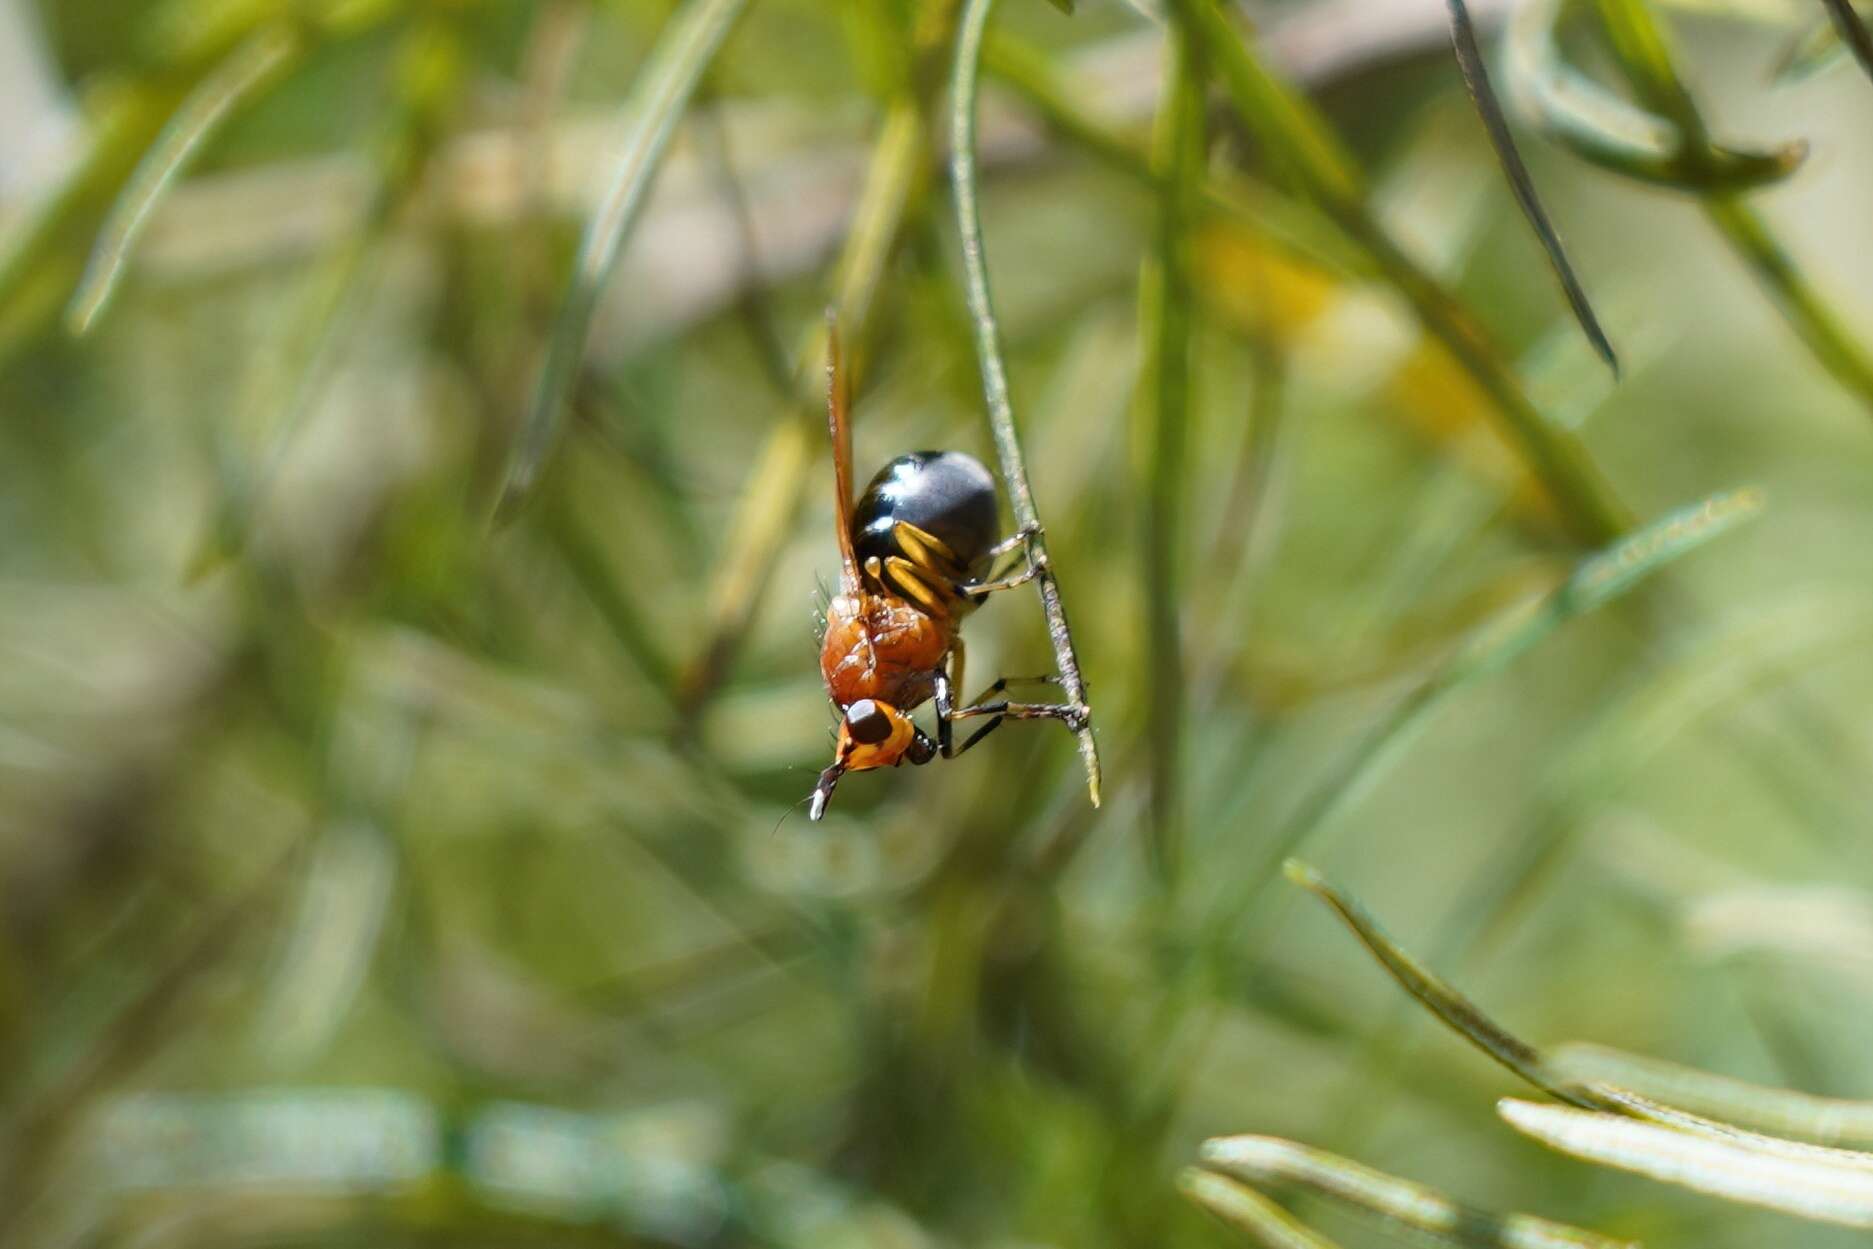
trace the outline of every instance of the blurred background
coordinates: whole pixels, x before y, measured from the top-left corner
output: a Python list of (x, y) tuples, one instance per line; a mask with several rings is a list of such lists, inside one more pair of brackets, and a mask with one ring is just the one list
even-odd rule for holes
[[(1315, 104), (1365, 184), (1350, 228), (1209, 68), (1195, 160), (1168, 157), (1163, 12), (1106, 0), (1003, 0), (993, 21), (981, 97), (982, 215), (1018, 423), (1096, 714), (1106, 801), (1093, 811), (1069, 734), (1011, 724), (961, 761), (847, 778), (822, 825), (802, 812), (833, 723), (816, 668), (815, 595), (837, 576), (816, 335), (836, 301), (855, 369), (857, 474), (915, 447), (961, 448), (992, 462), (945, 164), (957, 5), (931, 0), (0, 0), (0, 1244), (25, 1245), (569, 1244), (862, 1247), (1237, 1244), (1172, 1185), (1206, 1135), (1269, 1132), (1345, 1153), (1496, 1209), (1526, 1209), (1661, 1246), (1850, 1245), (1858, 1238), (1584, 1167), (1509, 1133), (1492, 1104), (1522, 1086), (1428, 1021), (1278, 868), (1299, 852), (1362, 897), (1398, 936), (1528, 1037), (1597, 1041), (1819, 1095), (1873, 1096), (1873, 737), (1873, 425), (1873, 84), (1829, 42), (1822, 7), (1788, 0), (1649, 3), (1714, 141), (1749, 169), (1673, 161), (1672, 139), (1611, 152), (1566, 111), (1671, 101), (1630, 81), (1589, 5), (1472, 4), (1532, 175), (1622, 361), (1616, 382), (1571, 319), (1466, 94), (1437, 0), (1300, 0), (1242, 10), (1259, 60)], [(1745, 485), (1762, 489), (1763, 513), (1514, 654), (1488, 649), (1620, 530)], [(563, 314), (582, 232), (660, 108), (674, 136), (584, 335)], [(1051, 667), (1038, 601), (1004, 594), (968, 622), (972, 681)], [(498, 508), (554, 341), (577, 360), (534, 488)], [(660, 55), (713, 20), (726, 36), (675, 105), (654, 90)], [(1572, 504), (1529, 447), (1574, 446), (1601, 511)], [(1344, 1245), (1380, 1243), (1372, 1229), (1305, 1206)]]

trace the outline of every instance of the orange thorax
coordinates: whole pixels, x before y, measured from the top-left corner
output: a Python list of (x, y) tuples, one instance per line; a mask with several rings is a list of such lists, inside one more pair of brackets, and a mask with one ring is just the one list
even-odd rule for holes
[(840, 594), (829, 602), (821, 656), (822, 671), (831, 700), (842, 709), (863, 698), (879, 700), (905, 711), (932, 697), (935, 675), (954, 643), (955, 623), (934, 618), (896, 595), (862, 591), (856, 594)]

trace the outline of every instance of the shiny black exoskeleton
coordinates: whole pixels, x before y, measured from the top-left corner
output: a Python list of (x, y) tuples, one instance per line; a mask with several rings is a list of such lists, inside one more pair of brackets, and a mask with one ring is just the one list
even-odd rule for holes
[(995, 481), (986, 468), (972, 456), (954, 451), (923, 451), (902, 455), (886, 464), (870, 482), (857, 502), (852, 521), (855, 551), (862, 567), (872, 556), (887, 564), (892, 556), (915, 559), (915, 553), (901, 548), (898, 525), (907, 524), (941, 540), (962, 570), (977, 577), (985, 573), (998, 544), (999, 528)]

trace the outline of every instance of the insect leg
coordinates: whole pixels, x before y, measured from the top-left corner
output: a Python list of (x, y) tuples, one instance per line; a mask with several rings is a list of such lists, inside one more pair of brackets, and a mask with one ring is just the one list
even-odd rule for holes
[(960, 592), (973, 599), (983, 598), (992, 593), (1015, 588), (1032, 580), (1039, 575), (1040, 568), (1031, 562), (1026, 569), (1019, 573), (996, 580), (981, 582), (966, 582), (959, 585)]
[(979, 728), (956, 749), (951, 757), (959, 756), (967, 751), (1001, 725), (1004, 721), (1004, 717), (998, 716)]
[(953, 735), (952, 730), (953, 710), (951, 681), (946, 673), (939, 671), (934, 677), (934, 698), (936, 710), (938, 750), (943, 758), (953, 758), (952, 741)]
[(952, 712), (951, 718), (956, 720), (988, 716), (1015, 719), (1056, 719), (1071, 729), (1082, 728), (1086, 721), (1086, 708), (1078, 704), (1054, 703), (1021, 703), (990, 697), (1003, 691), (1012, 683), (1037, 683), (1058, 684), (1058, 677), (1051, 676), (1000, 679), (971, 705)]
[(1041, 529), (1038, 524), (1022, 529), (996, 544), (986, 553), (989, 558), (996, 559), (1024, 546), (1033, 538), (1040, 535)]
[(958, 586), (959, 592), (972, 599), (979, 600), (992, 593), (1020, 586), (1034, 579), (1045, 566), (1045, 561), (1035, 558), (1030, 541), (1041, 533), (1039, 526), (1025, 528), (994, 546), (989, 552), (990, 558), (997, 558), (1023, 546), (1027, 547), (1027, 566), (1020, 572), (981, 582), (965, 582)]
[(889, 577), (888, 582), (880, 578), (882, 584), (895, 589), (918, 605), (927, 614), (940, 617), (949, 615), (943, 601), (943, 591), (933, 582), (931, 574), (900, 556), (888, 556), (883, 565)]

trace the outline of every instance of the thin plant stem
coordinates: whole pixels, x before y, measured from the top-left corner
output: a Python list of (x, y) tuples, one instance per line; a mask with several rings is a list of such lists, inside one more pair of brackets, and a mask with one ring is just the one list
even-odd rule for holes
[(1873, 36), (1854, 10), (1850, 0), (1822, 0), (1829, 15), (1844, 42), (1869, 77), (1873, 77)]
[(1205, 157), (1203, 79), (1198, 51), (1186, 31), (1174, 30), (1166, 46), (1170, 63), (1159, 118), (1155, 164), (1160, 170), (1157, 245), (1146, 263), (1140, 287), (1140, 326), (1147, 363), (1141, 379), (1150, 425), (1143, 554), (1145, 625), (1150, 660), (1145, 671), (1150, 784), (1149, 825), (1152, 864), (1162, 880), (1175, 881), (1180, 858), (1179, 765), (1184, 704), (1185, 660), (1181, 634), (1181, 545), (1192, 399), (1193, 312), (1190, 230), (1200, 210)]
[(1594, 350), (1617, 376), (1619, 360), (1567, 255), (1565, 247), (1539, 199), (1531, 177), (1520, 156), (1492, 86), (1465, 0), (1447, 0), (1453, 49), (1466, 86), (1517, 203), (1540, 242), (1577, 322)]
[(1837, 314), (1809, 282), (1757, 212), (1737, 196), (1708, 197), (1703, 206), (1708, 217), (1780, 307), (1788, 321), (1818, 362), (1843, 386), (1873, 407), (1873, 359), (1844, 329)]
[(161, 198), (238, 107), (262, 90), (292, 63), (303, 45), (289, 28), (269, 27), (250, 37), (195, 87), (143, 158), (112, 210), (68, 310), (67, 321), (72, 333), (81, 336), (89, 332), (109, 303), (135, 246), (148, 225)]
[(1076, 715), (1075, 730), (1092, 803), (1100, 802), (1100, 766), (1085, 689), (1059, 587), (1048, 553), (1015, 423), (988, 278), (977, 194), (976, 159), (976, 104), (983, 37), (994, 0), (969, 0), (960, 26), (952, 85), (952, 140), (950, 164), (965, 271), (967, 300), (981, 369), (988, 420), (1016, 523), (1029, 536), (1029, 549), (1062, 687)]
[(1230, 100), (1251, 130), (1261, 138), (1272, 162), (1302, 188), (1330, 221), (1364, 250), (1429, 331), (1472, 376), (1491, 401), (1506, 437), (1544, 488), (1570, 532), (1585, 546), (1601, 546), (1626, 533), (1633, 521), (1577, 437), (1549, 422), (1530, 400), (1509, 365), (1456, 299), (1412, 258), (1371, 211), (1356, 166), (1310, 104), (1266, 68), (1255, 47), (1223, 11), (1200, 0), (1173, 0), (1173, 13), (1202, 37)]
[(533, 400), (521, 429), (498, 503), (502, 509), (512, 509), (531, 491), (559, 434), (568, 395), (574, 384), (600, 296), (648, 199), (675, 129), (697, 87), (702, 74), (745, 9), (748, 0), (693, 0), (671, 20), (643, 74), (632, 112), (635, 128), (617, 163), (609, 190), (585, 229), (567, 296), (561, 304)]

